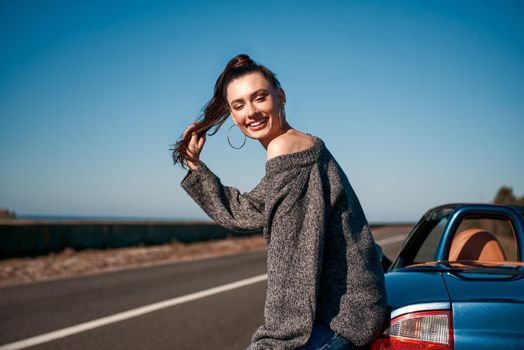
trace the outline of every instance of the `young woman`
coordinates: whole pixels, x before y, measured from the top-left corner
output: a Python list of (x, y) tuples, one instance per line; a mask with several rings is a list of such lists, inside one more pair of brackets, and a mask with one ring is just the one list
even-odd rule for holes
[[(286, 96), (274, 74), (267, 68), (253, 61), (246, 55), (239, 55), (230, 60), (216, 82), (213, 96), (200, 119), (188, 127), (174, 148), (173, 161), (189, 166), (190, 170), (181, 185), (212, 219), (231, 230), (262, 230), (268, 246), (268, 286), (265, 305), (265, 323), (254, 333), (249, 349), (365, 349), (382, 330), (388, 318), (383, 274), (374, 241), (361, 206), (345, 174), (320, 139), (291, 128), (284, 111)], [(259, 141), (267, 153), (266, 174), (252, 191), (241, 194), (237, 188), (223, 186), (217, 176), (213, 174), (199, 158), (207, 131), (212, 128), (216, 131), (230, 115), (239, 130), (248, 137)]]

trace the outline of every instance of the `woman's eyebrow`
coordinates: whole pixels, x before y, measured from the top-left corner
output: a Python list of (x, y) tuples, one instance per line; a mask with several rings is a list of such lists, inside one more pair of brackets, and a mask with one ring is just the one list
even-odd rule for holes
[[(268, 89), (262, 88), (255, 91), (250, 95), (250, 99), (252, 99), (258, 95), (262, 93), (270, 94), (269, 93)], [(239, 98), (230, 102), (231, 105), (235, 103), (239, 103), (243, 101), (243, 98)]]
[(269, 94), (269, 91), (267, 89), (263, 88), (257, 90), (251, 94), (251, 98), (253, 98), (262, 93)]

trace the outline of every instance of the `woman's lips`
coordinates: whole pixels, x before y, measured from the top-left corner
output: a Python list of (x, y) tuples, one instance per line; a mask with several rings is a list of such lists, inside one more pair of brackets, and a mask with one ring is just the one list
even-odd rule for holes
[(248, 124), (248, 128), (251, 130), (256, 131), (263, 129), (267, 123), (268, 118), (264, 118), (252, 122)]

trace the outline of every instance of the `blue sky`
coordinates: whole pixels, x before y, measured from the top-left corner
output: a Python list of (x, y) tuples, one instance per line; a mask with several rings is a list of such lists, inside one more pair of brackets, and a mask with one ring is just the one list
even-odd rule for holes
[[(0, 205), (23, 215), (117, 216), (163, 218), (198, 219), (207, 218), (178, 185), (186, 172), (171, 163), (169, 148), (210, 98), (214, 82), (229, 58), (244, 52), (276, 72), (287, 94), (286, 112), (292, 127), (321, 137), (349, 176), (370, 221), (415, 221), (427, 208), (450, 201), (490, 202), (501, 185), (511, 186), (517, 195), (524, 194), (524, 3), (520, 1), (161, 1), (100, 1), (81, 2), (49, 1), (0, 1)], [(242, 150), (230, 149), (225, 138), (228, 125), (208, 140), (202, 158), (226, 185), (233, 185), (247, 192), (264, 174), (265, 156), (262, 146), (250, 139)]]

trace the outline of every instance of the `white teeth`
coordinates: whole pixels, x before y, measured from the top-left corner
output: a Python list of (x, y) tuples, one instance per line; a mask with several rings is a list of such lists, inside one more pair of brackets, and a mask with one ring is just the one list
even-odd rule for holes
[(261, 120), (250, 124), (251, 127), (256, 127), (262, 124), (263, 122), (263, 120)]

